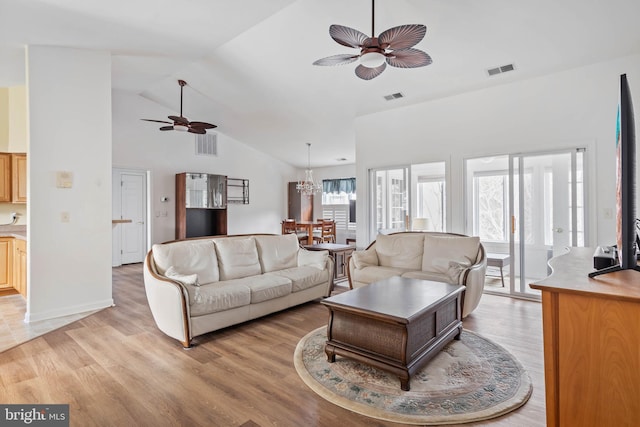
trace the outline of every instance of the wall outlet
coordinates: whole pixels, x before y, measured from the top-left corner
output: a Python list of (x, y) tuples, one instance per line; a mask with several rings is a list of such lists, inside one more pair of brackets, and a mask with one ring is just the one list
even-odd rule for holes
[(66, 223), (70, 222), (70, 213), (68, 212), (61, 212), (60, 217), (61, 222)]

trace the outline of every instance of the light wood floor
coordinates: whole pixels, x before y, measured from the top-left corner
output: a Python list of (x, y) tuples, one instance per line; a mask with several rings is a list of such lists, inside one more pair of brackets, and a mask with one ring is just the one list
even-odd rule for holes
[[(106, 309), (6, 351), (0, 354), (0, 403), (70, 403), (71, 426), (340, 426), (392, 426), (343, 409), (320, 398), (300, 380), (293, 366), (293, 353), (298, 340), (311, 330), (326, 324), (327, 309), (315, 302), (197, 338), (194, 349), (185, 351), (178, 342), (165, 336), (156, 328), (147, 305), (143, 286), (141, 265), (137, 264), (113, 269), (115, 307)], [(534, 388), (532, 397), (524, 407), (500, 418), (473, 425), (520, 426), (545, 426), (541, 314), (539, 303), (486, 295), (477, 310), (465, 320), (465, 328), (475, 331), (499, 343), (517, 357), (529, 372)]]

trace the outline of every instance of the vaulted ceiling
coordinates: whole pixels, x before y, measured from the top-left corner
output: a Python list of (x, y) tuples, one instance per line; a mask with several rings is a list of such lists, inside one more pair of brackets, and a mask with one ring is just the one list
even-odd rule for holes
[[(340, 24), (371, 34), (371, 0), (155, 0), (0, 0), (0, 87), (24, 84), (24, 45), (47, 45), (112, 51), (112, 83), (114, 90), (134, 93), (166, 107), (167, 115), (179, 112), (179, 79), (186, 79), (184, 114), (191, 120), (207, 121), (219, 125), (219, 131), (300, 168), (306, 164), (306, 142), (313, 143), (313, 167), (355, 162), (353, 121), (358, 116), (547, 74), (634, 53), (640, 52), (639, 0), (543, 0), (526, 2), (505, 0), (377, 0), (376, 6), (375, 34), (401, 24), (426, 24), (427, 36), (416, 47), (430, 54), (434, 64), (415, 69), (388, 68), (382, 75), (368, 82), (354, 76), (355, 63), (331, 68), (311, 65), (317, 58), (354, 51), (334, 42), (327, 33), (330, 24)], [(490, 77), (486, 70), (512, 63), (516, 70)], [(157, 132), (156, 126), (133, 118), (130, 126), (148, 127), (149, 132)], [(387, 102), (383, 96), (400, 92), (405, 97)]]

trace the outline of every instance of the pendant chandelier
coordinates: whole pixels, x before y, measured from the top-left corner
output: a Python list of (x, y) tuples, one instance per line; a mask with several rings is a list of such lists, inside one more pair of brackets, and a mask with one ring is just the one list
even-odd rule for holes
[(311, 144), (307, 142), (308, 150), (308, 166), (305, 172), (305, 177), (304, 181), (298, 181), (296, 187), (297, 191), (303, 195), (307, 196), (311, 196), (315, 193), (322, 191), (322, 183), (316, 183), (313, 178), (313, 172), (310, 166), (310, 150)]

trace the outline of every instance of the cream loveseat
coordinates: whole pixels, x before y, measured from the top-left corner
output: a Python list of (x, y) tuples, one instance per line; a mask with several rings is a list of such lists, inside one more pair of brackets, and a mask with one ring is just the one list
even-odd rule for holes
[(483, 292), (486, 268), (486, 255), (478, 237), (471, 237), (449, 233), (425, 232), (401, 232), (386, 235), (379, 234), (376, 240), (364, 250), (354, 252), (349, 260), (348, 267), (349, 286), (353, 289), (393, 276), (398, 276), (458, 284), (466, 286), (463, 303), (462, 316), (465, 317), (477, 307)]
[(180, 341), (185, 348), (190, 347), (192, 338), (213, 331), (329, 295), (333, 283), (334, 261), (327, 251), (308, 251), (301, 247), (295, 234), (285, 235), (259, 235), (221, 236), (181, 240), (154, 245), (147, 255), (144, 264), (144, 280), (147, 298), (154, 319), (159, 329), (167, 335)]

